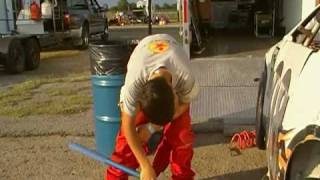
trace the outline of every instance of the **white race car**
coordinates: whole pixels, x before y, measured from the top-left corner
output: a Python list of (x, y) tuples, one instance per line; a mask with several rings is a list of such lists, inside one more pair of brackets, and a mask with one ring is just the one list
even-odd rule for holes
[(302, 21), (278, 43), (269, 50), (266, 55), (266, 65), (260, 83), (257, 104), (256, 133), (257, 133), (256, 140), (257, 146), (261, 149), (267, 149), (268, 172), (266, 177), (272, 180), (280, 180), (291, 179), (295, 180), (310, 179), (320, 179), (320, 54), (319, 49), (320, 31), (320, 6), (318, 6), (306, 19)]

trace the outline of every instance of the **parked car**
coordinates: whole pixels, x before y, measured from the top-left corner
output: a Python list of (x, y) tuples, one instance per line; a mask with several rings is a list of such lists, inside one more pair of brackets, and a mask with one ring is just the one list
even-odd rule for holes
[(266, 177), (273, 180), (277, 179), (282, 180), (288, 179), (292, 180), (311, 179), (320, 179), (320, 85), (319, 81), (320, 73), (320, 54), (318, 45), (320, 24), (320, 5), (307, 18), (302, 21), (278, 43), (274, 46), (266, 53), (265, 68), (260, 81), (257, 105), (256, 132), (257, 132), (256, 140), (258, 148), (267, 150), (268, 173)]

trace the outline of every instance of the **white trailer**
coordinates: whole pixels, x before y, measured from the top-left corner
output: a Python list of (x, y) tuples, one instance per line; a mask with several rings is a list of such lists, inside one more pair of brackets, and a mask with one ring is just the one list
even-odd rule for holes
[(182, 12), (182, 32), (183, 46), (189, 57), (190, 59), (190, 46), (191, 42), (192, 34), (190, 31), (190, 16), (189, 11), (190, 13), (190, 8), (189, 4), (190, 4), (189, 0), (178, 0), (178, 6), (179, 12)]
[(15, 20), (15, 10), (14, 6), (16, 5), (17, 1), (7, 0), (2, 0), (0, 3), (0, 64), (4, 66), (5, 70), (9, 73), (20, 73), (26, 70), (32, 70), (38, 68), (40, 63), (40, 46), (39, 41), (36, 35), (23, 35), (15, 33), (16, 29)]
[(97, 0), (22, 0), (0, 0), (0, 64), (4, 65), (5, 69), (8, 73), (20, 73), (26, 70), (32, 70), (39, 67), (40, 59), (40, 51), (41, 47), (46, 47), (67, 41), (71, 41), (73, 46), (83, 49), (88, 47), (90, 37), (99, 35), (103, 40), (107, 40), (108, 36), (108, 21), (105, 15), (106, 8), (100, 6)]
[(182, 17), (181, 26), (182, 32), (181, 30), (180, 35), (182, 35), (182, 41), (183, 47), (187, 53), (190, 59), (190, 55), (191, 51), (196, 54), (201, 54), (204, 50), (205, 49), (203, 45), (201, 34), (199, 28), (199, 24), (200, 26), (199, 20), (196, 14), (198, 12), (194, 12), (194, 6), (196, 5), (197, 1), (193, 0), (178, 0), (178, 4), (177, 2), (178, 7), (177, 8)]

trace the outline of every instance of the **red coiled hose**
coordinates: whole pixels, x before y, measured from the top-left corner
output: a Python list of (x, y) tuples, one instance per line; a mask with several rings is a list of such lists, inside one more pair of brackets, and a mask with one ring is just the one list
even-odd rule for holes
[(246, 131), (246, 130), (239, 133), (234, 134), (230, 142), (230, 150), (235, 151), (239, 153), (241, 152), (239, 151), (249, 148), (254, 147), (256, 144), (256, 131)]

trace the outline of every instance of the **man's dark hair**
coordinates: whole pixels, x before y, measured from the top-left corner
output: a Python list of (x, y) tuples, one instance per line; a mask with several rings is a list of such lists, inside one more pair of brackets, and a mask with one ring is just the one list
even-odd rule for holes
[(141, 108), (144, 114), (147, 116), (151, 123), (159, 125), (164, 125), (168, 123), (172, 120), (174, 113), (174, 96), (173, 91), (171, 87), (163, 77), (158, 77), (156, 78), (151, 80), (147, 82), (142, 91), (141, 97), (140, 100)]

